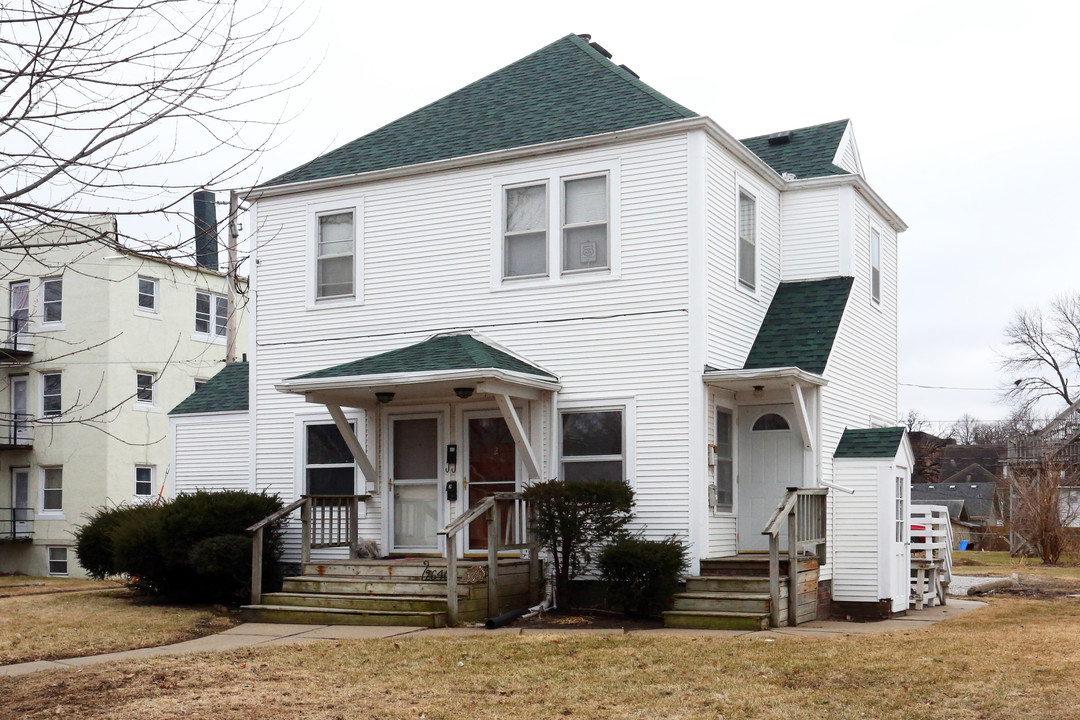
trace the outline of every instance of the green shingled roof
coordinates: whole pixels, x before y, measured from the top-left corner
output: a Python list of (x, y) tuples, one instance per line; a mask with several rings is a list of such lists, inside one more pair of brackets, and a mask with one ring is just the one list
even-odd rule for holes
[(455, 370), (498, 369), (534, 375), (543, 380), (557, 381), (556, 377), (505, 352), (491, 346), (469, 334), (439, 335), (417, 344), (298, 376), (289, 380), (359, 376), (413, 372), (425, 372)]
[(796, 367), (805, 371), (818, 374), (824, 373), (853, 282), (852, 277), (838, 277), (823, 280), (781, 283), (778, 287), (745, 363), (744, 369), (758, 369), (782, 367)]
[(742, 143), (778, 173), (792, 173), (799, 179), (824, 176), (850, 174), (847, 170), (833, 164), (832, 162), (849, 121), (845, 119), (790, 131), (790, 142), (770, 146), (768, 142), (769, 134), (741, 140)]
[(269, 186), (354, 174), (615, 131), (697, 116), (693, 112), (665, 97), (610, 60), (582, 37), (570, 34), (528, 56), (410, 114), (265, 183)]
[(212, 378), (173, 409), (170, 415), (248, 410), (248, 362), (234, 362), (228, 364)]
[(891, 458), (896, 456), (905, 431), (904, 427), (891, 427), (887, 428), (861, 429), (845, 429), (834, 453), (835, 458)]

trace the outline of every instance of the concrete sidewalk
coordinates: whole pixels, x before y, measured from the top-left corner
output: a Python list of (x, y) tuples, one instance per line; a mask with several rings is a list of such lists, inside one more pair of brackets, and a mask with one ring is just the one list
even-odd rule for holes
[(769, 631), (674, 629), (660, 629), (625, 631), (621, 629), (542, 629), (511, 627), (491, 631), (481, 628), (446, 628), (432, 629), (396, 626), (341, 626), (256, 623), (245, 623), (217, 634), (171, 645), (54, 661), (37, 661), (0, 667), (0, 677), (21, 675), (46, 670), (64, 669), (73, 670), (85, 666), (114, 661), (191, 653), (226, 651), (246, 647), (323, 642), (328, 640), (415, 637), (457, 637), (499, 634), (634, 635), (684, 635), (700, 637), (728, 638), (749, 635), (766, 640), (784, 636), (822, 637), (908, 631), (927, 628), (938, 622), (984, 607), (985, 603), (967, 600), (950, 599), (949, 605), (910, 611), (903, 617), (879, 622), (857, 623), (831, 620), (810, 622), (796, 627), (777, 628)]

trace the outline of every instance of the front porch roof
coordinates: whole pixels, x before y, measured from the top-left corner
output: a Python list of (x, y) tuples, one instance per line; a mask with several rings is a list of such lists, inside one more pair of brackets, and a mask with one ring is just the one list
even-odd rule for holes
[[(368, 404), (374, 401), (374, 392), (393, 392), (400, 399), (453, 395), (456, 387), (471, 387), (477, 392), (499, 392), (526, 397), (541, 390), (556, 391), (561, 387), (555, 375), (469, 333), (438, 334), (419, 343), (286, 379), (274, 387), (281, 392), (300, 394), (318, 394), (333, 393), (341, 405)], [(506, 392), (513, 387), (517, 392)]]
[(805, 387), (821, 387), (827, 385), (828, 381), (820, 375), (804, 371), (797, 367), (780, 367), (760, 369), (746, 369), (720, 370), (706, 366), (703, 378), (706, 385), (718, 387), (738, 393), (758, 390), (770, 390), (787, 389), (793, 384)]

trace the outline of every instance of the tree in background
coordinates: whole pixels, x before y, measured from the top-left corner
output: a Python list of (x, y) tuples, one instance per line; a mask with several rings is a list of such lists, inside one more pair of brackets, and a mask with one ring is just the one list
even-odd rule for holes
[(1062, 400), (1066, 406), (1077, 400), (1076, 380), (1080, 372), (1080, 292), (1056, 298), (1047, 309), (1039, 308), (1018, 310), (1005, 329), (1005, 347), (1001, 357), (1001, 369), (1009, 375), (1010, 386), (1005, 394), (1006, 400), (1021, 409), (1030, 409), (1046, 398)]
[(1012, 465), (1004, 482), (1009, 495), (1011, 529), (1022, 537), (1029, 549), (1040, 556), (1044, 564), (1056, 564), (1063, 553), (1072, 550), (1076, 535), (1070, 532), (1070, 527), (1080, 526), (1080, 505), (1077, 501), (1080, 479), (1075, 465), (1068, 465), (1045, 457), (1023, 465)]
[[(139, 0), (88, 2), (77, 0), (11, 0), (0, 8), (0, 227), (30, 254), (37, 248), (33, 228), (44, 225), (70, 228), (88, 240), (106, 240), (81, 220), (103, 214), (185, 218), (184, 227), (190, 226), (189, 197), (194, 190), (227, 182), (252, 165), (281, 117), (262, 102), (286, 89), (283, 82), (253, 80), (248, 73), (295, 36), (290, 15), (271, 4), (232, 0)], [(174, 238), (148, 244), (140, 237), (144, 250), (176, 250), (180, 243)]]

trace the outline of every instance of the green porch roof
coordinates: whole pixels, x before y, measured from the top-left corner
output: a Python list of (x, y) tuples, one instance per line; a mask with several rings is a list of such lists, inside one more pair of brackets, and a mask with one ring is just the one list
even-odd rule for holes
[(792, 173), (800, 179), (824, 176), (850, 174), (848, 171), (832, 163), (849, 120), (846, 119), (798, 129), (790, 131), (790, 141), (783, 144), (769, 145), (769, 134), (741, 140), (742, 143), (778, 173)]
[(853, 277), (839, 277), (821, 280), (781, 283), (778, 287), (745, 363), (744, 369), (760, 369), (782, 367), (794, 367), (819, 375), (824, 373), (853, 283)]
[(268, 186), (355, 174), (633, 128), (697, 116), (692, 112), (651, 88), (580, 36), (571, 34), (433, 103), (264, 183)]
[(237, 411), (248, 411), (248, 361), (229, 363), (212, 378), (173, 409), (168, 415)]
[(288, 380), (378, 375), (414, 372), (427, 372), (461, 370), (496, 369), (533, 375), (544, 380), (557, 381), (556, 377), (545, 371), (481, 341), (472, 335), (458, 334), (454, 335), (439, 335), (419, 343), (354, 361), (297, 376)]
[(861, 429), (845, 429), (834, 453), (834, 458), (891, 458), (896, 456), (905, 431), (904, 427), (889, 427), (887, 428)]

